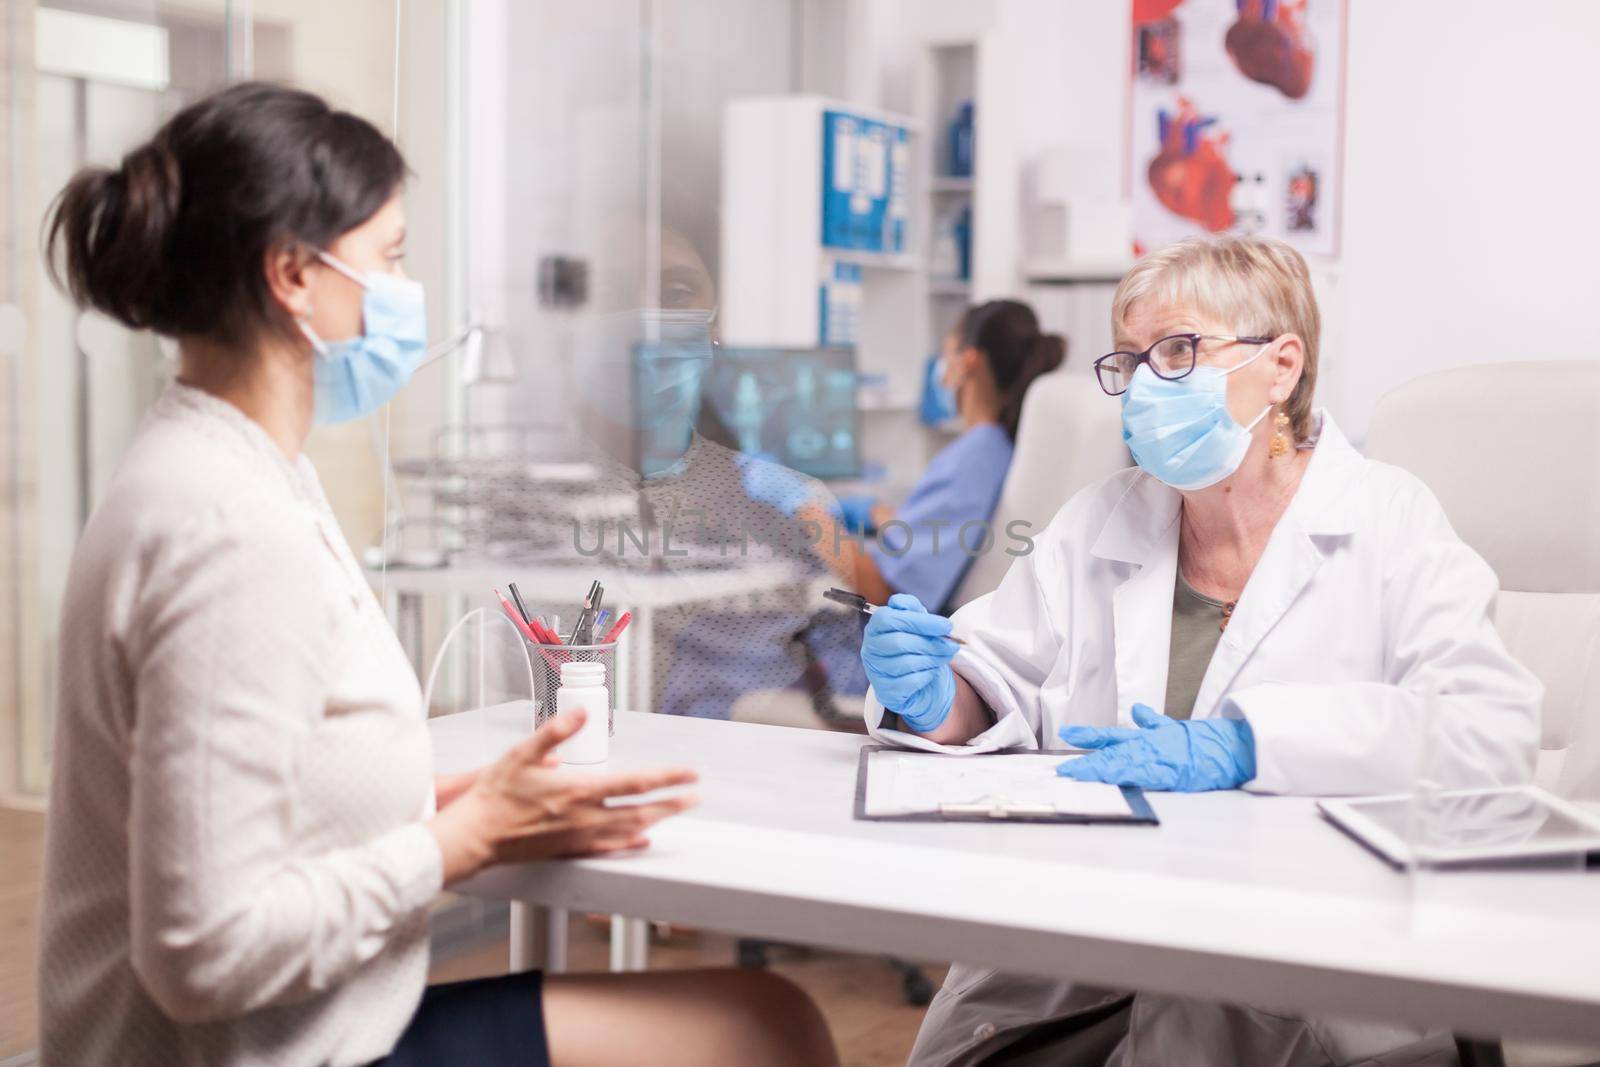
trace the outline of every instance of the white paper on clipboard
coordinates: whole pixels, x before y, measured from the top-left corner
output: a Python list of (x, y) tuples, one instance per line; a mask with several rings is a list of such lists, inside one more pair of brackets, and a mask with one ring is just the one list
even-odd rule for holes
[(1130, 816), (1131, 808), (1121, 789), (1114, 785), (1080, 782), (1059, 777), (1054, 768), (1069, 756), (1065, 753), (1028, 753), (961, 759), (921, 752), (882, 750), (869, 753), (864, 809), (866, 816), (875, 817), (934, 812), (946, 807), (987, 804), (1038, 809), (1061, 815), (1113, 818)]

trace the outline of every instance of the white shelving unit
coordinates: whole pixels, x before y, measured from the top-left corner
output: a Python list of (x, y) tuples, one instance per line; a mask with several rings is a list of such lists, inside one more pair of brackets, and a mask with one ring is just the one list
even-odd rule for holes
[[(926, 350), (936, 351), (962, 310), (973, 300), (972, 253), (975, 244), (969, 235), (967, 276), (957, 277), (933, 263), (941, 220), (965, 208), (971, 212), (971, 229), (974, 233), (979, 223), (976, 210), (979, 172), (968, 175), (950, 175), (950, 128), (963, 101), (977, 102), (979, 46), (975, 40), (933, 41), (923, 46), (916, 77), (916, 115), (925, 130), (923, 160), (929, 177), (923, 193), (923, 232), (928, 235), (925, 296)], [(981, 107), (977, 109), (975, 124), (983, 122)]]
[[(902, 115), (819, 96), (753, 98), (729, 103), (724, 120), (719, 324), (724, 345), (810, 348), (818, 345), (819, 289), (839, 263), (860, 267), (859, 314), (856, 324), (857, 367), (866, 380), (859, 394), (863, 453), (886, 468), (860, 487), (896, 503), (922, 473), (934, 453), (950, 439), (947, 430), (926, 428), (917, 420), (924, 362), (972, 295), (969, 281), (929, 277), (929, 231), (936, 203), (970, 201), (976, 187), (974, 178), (945, 176), (934, 164), (943, 158), (950, 116), (936, 87), (953, 100), (972, 98), (975, 46), (967, 42), (944, 56), (940, 75), (934, 49), (921, 50), (929, 70), (919, 75), (913, 115)], [(903, 252), (875, 253), (823, 245), (824, 115), (831, 110), (909, 130), (908, 214)]]
[[(834, 296), (840, 265), (859, 268), (859, 281), (846, 280), (842, 292), (852, 315), (858, 367), (864, 374), (901, 378), (895, 356), (900, 340), (895, 328), (916, 310), (914, 279), (925, 261), (919, 216), (921, 132), (915, 119), (814, 95), (745, 98), (727, 104), (723, 130), (720, 308), (721, 337), (725, 345), (747, 347), (814, 348), (830, 342), (824, 331)], [(895, 203), (894, 182), (899, 181), (903, 243), (899, 251), (875, 251), (824, 244), (824, 182), (837, 180), (827, 172), (826, 117), (831, 111), (909, 133), (897, 168), (894, 143), (888, 146), (887, 171), (872, 178), (889, 184), (889, 203)]]

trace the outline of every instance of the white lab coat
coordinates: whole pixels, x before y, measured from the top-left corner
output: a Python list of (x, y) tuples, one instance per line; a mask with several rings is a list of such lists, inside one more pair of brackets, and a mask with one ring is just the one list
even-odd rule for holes
[[(1244, 716), (1255, 736), (1257, 776), (1243, 788), (1255, 792), (1324, 795), (1409, 791), (1421, 767), (1447, 784), (1482, 785), (1528, 781), (1532, 775), (1539, 737), (1540, 683), (1508, 655), (1491, 622), (1498, 584), (1492, 569), (1455, 535), (1435, 498), (1414, 476), (1360, 456), (1323, 412), (1318, 436), (1305, 477), (1250, 578), (1200, 686), (1193, 717)], [(967, 641), (953, 665), (996, 713), (995, 739), (1060, 749), (1057, 730), (1065, 724), (1130, 725), (1133, 703), (1163, 708), (1182, 500), (1178, 492), (1132, 468), (1074, 495), (994, 591), (954, 615), (955, 632)], [(1141, 995), (1118, 1063), (1275, 1064), (1374, 1062), (1405, 1045), (1414, 1057), (1418, 1034), (1398, 1028), (1316, 1022)], [(929, 1011), (911, 1061), (917, 1067), (976, 1063), (1026, 1027), (1104, 1003), (1112, 992), (956, 966)], [(869, 691), (866, 719), (880, 737), (883, 708)], [(1227, 1015), (1249, 1015), (1243, 1025), (1229, 1025)]]

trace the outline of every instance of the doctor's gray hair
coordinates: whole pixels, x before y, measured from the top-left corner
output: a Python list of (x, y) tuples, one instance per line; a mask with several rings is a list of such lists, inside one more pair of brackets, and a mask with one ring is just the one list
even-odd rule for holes
[(1295, 439), (1304, 441), (1310, 435), (1312, 403), (1318, 368), (1320, 316), (1306, 262), (1299, 252), (1282, 241), (1268, 238), (1227, 236), (1186, 238), (1143, 257), (1122, 279), (1113, 297), (1112, 330), (1119, 335), (1133, 304), (1148, 298), (1162, 305), (1186, 308), (1224, 323), (1227, 331), (1240, 335), (1277, 336), (1291, 332), (1300, 338), (1305, 356), (1301, 376), (1284, 407)]

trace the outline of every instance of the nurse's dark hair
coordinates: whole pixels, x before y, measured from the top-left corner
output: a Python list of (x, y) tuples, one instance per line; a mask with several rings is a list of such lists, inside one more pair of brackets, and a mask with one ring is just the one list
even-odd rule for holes
[(1060, 336), (1042, 332), (1036, 314), (1026, 303), (1010, 300), (995, 300), (967, 308), (957, 324), (956, 331), (962, 346), (976, 348), (985, 358), (995, 378), (1001, 397), (1000, 421), (1009, 436), (1015, 439), (1026, 392), (1036, 378), (1059, 367), (1067, 356), (1066, 340)]
[(395, 145), (365, 119), (334, 109), (314, 94), (270, 84), (244, 83), (218, 91), (180, 110), (145, 143), (126, 154), (117, 168), (87, 167), (78, 172), (56, 198), (47, 217), (47, 262), (52, 278), (74, 298), (131, 328), (238, 344), (270, 331), (286, 333), (294, 324), (271, 292), (264, 272), (269, 256), (285, 249), (309, 256), (373, 216), (398, 190), (406, 177), (405, 162)]

